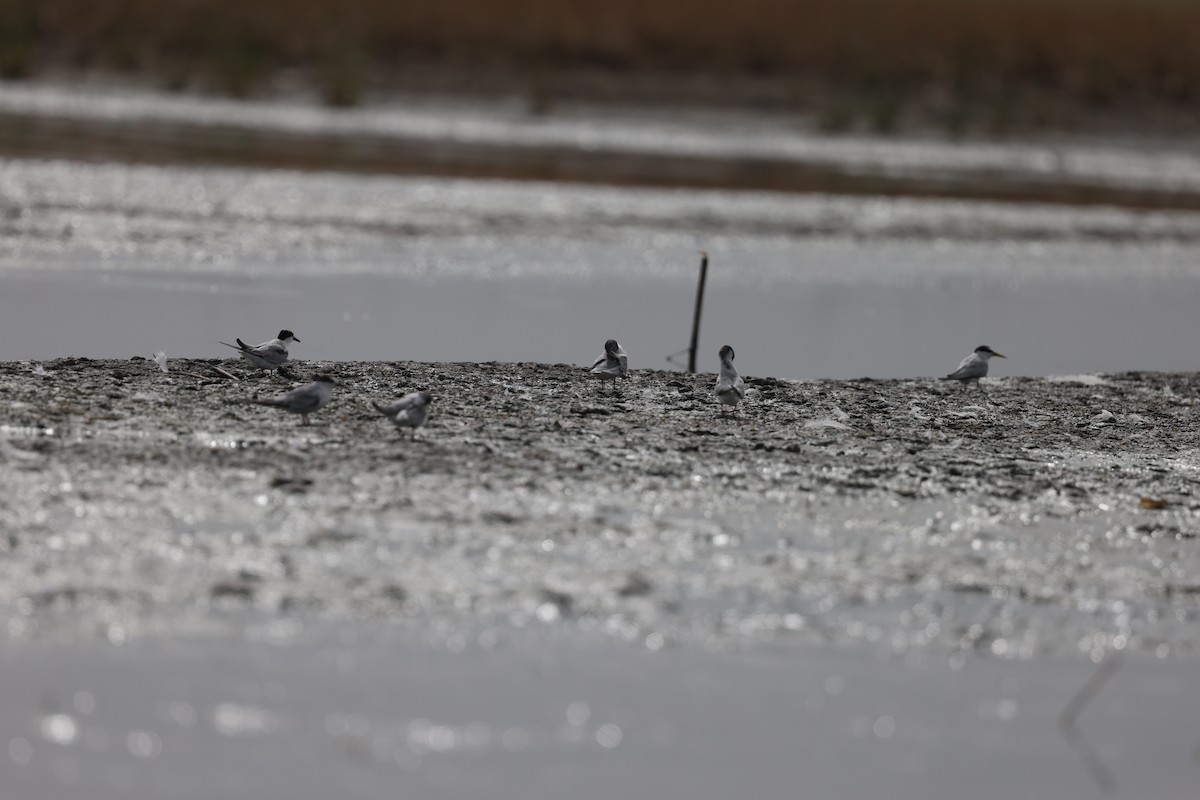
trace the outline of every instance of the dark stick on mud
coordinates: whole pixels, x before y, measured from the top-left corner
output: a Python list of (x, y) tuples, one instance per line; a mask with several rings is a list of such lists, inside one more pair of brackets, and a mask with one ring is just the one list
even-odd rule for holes
[(689, 373), (696, 373), (696, 359), (700, 324), (705, 288), (708, 265), (708, 253), (701, 251), (702, 258), (699, 281), (697, 290), (693, 322), (689, 351), (688, 368)]
[(1105, 659), (1063, 709), (1059, 717), (1059, 728), (1062, 735), (1080, 756), (1088, 773), (1105, 794), (1110, 794), (1116, 789), (1116, 779), (1095, 750), (1088, 742), (1077, 725), (1078, 718), (1118, 670), (1121, 664), (1120, 657), (1115, 654)]

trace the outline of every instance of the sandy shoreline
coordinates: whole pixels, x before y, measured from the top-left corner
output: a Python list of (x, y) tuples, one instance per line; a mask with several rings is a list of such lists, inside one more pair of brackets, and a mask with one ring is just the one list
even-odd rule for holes
[[(751, 645), (765, 641), (867, 641), (901, 653), (926, 648), (1027, 658), (1043, 653), (1138, 649), (1158, 654), (1193, 653), (1200, 642), (1193, 620), (1200, 611), (1200, 558), (1193, 497), (1200, 433), (1192, 420), (1194, 374), (1127, 374), (1070, 379), (994, 379), (987, 403), (939, 380), (790, 382), (749, 377), (750, 395), (738, 419), (720, 419), (709, 393), (712, 376), (640, 370), (613, 395), (574, 366), (533, 364), (297, 363), (299, 376), (327, 369), (347, 384), (309, 426), (274, 410), (237, 402), (289, 385), (276, 378), (198, 381), (211, 362), (175, 360), (165, 375), (150, 361), (63, 360), (1, 363), (0, 469), (10, 490), (0, 505), (0, 600), (20, 637), (65, 621), (92, 636), (123, 636), (167, 626), (180, 632), (232, 610), (282, 618), (397, 620), (418, 630), (492, 630), (561, 625), (589, 636), (664, 644)], [(436, 396), (431, 422), (413, 442), (372, 413), (367, 403), (427, 388)], [(1166, 501), (1162, 511), (1140, 507), (1142, 496)]]

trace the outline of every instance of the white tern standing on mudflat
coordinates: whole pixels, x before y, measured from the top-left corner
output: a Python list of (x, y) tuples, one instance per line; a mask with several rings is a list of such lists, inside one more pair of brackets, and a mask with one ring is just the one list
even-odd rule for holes
[(371, 403), (379, 413), (391, 419), (397, 428), (410, 428), (414, 438), (417, 429), (426, 422), (429, 411), (428, 407), (432, 400), (431, 395), (423, 390), (407, 394), (389, 406), (383, 406), (376, 403)]
[(957, 380), (961, 382), (965, 391), (968, 383), (974, 382), (977, 387), (982, 391), (982, 387), (979, 387), (979, 380), (988, 374), (988, 362), (991, 357), (1007, 358), (1005, 356), (993, 350), (987, 345), (976, 347), (974, 352), (963, 359), (956, 370), (945, 377), (952, 380)]
[(281, 408), (291, 413), (302, 414), (302, 424), (308, 424), (307, 419), (308, 414), (313, 413), (328, 403), (332, 396), (332, 388), (339, 383), (331, 376), (322, 374), (316, 376), (313, 382), (297, 388), (268, 400), (253, 399), (247, 402), (261, 405)]
[(744, 382), (733, 365), (735, 354), (732, 347), (726, 345), (720, 348), (719, 355), (721, 363), (719, 376), (714, 391), (722, 406), (722, 412), (725, 406), (732, 406), (736, 412), (736, 406), (745, 396), (746, 391)]
[(239, 338), (235, 339), (238, 345), (232, 345), (225, 342), (218, 342), (239, 351), (240, 355), (256, 368), (263, 369), (278, 369), (289, 359), (288, 345), (292, 342), (300, 342), (289, 329), (280, 330), (278, 337), (253, 347), (246, 344)]
[(627, 354), (615, 339), (606, 340), (604, 353), (595, 359), (590, 369), (591, 374), (603, 380), (614, 380), (619, 377), (628, 377), (628, 358)]

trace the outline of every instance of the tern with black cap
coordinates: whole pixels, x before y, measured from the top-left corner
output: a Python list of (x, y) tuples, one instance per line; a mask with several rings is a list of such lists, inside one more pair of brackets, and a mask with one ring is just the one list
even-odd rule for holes
[(719, 355), (721, 364), (719, 376), (713, 392), (720, 401), (723, 411), (726, 406), (733, 407), (735, 411), (738, 404), (745, 397), (746, 391), (744, 382), (738, 373), (733, 363), (735, 353), (732, 347), (726, 345), (720, 348)]
[(1005, 358), (1007, 357), (995, 351), (987, 345), (978, 347), (969, 355), (962, 360), (956, 370), (945, 377), (947, 379), (960, 381), (965, 389), (968, 383), (974, 382), (979, 389), (979, 380), (988, 374), (989, 360), (993, 357)]
[(610, 339), (605, 342), (604, 351), (600, 356), (596, 358), (590, 368), (590, 374), (603, 380), (615, 380), (619, 378), (628, 377), (628, 358), (627, 354), (615, 339)]
[(218, 342), (239, 351), (239, 354), (253, 366), (260, 369), (280, 369), (289, 358), (288, 345), (293, 342), (301, 342), (290, 330), (285, 329), (280, 331), (278, 337), (255, 346), (249, 346), (239, 338), (235, 339), (236, 345), (223, 342)]

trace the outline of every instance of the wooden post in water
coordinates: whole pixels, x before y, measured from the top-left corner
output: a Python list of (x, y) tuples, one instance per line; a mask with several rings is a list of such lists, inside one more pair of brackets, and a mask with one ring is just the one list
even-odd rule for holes
[(696, 372), (696, 361), (701, 314), (703, 304), (708, 263), (708, 252), (701, 251), (702, 259), (698, 287), (696, 297), (691, 339), (689, 349), (688, 370), (691, 374)]

